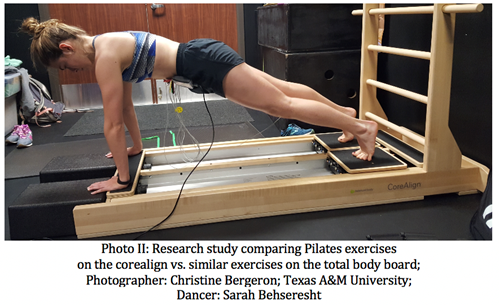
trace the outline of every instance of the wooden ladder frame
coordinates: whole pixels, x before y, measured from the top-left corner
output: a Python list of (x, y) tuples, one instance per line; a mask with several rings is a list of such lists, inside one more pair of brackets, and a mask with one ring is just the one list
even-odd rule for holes
[[(363, 10), (353, 11), (353, 15), (362, 15), (363, 19), (361, 55), (360, 100), (360, 118), (373, 120), (379, 124), (379, 128), (401, 139), (407, 138), (423, 148), (424, 158), (423, 167), (426, 172), (433, 172), (455, 170), (460, 169), (462, 162), (462, 154), (449, 127), (449, 115), (453, 54), (456, 13), (477, 13), (483, 10), (483, 4), (454, 5), (450, 4), (435, 4), (431, 6), (391, 8), (378, 8), (378, 4), (364, 4)], [(388, 15), (405, 14), (433, 14), (431, 46), (431, 51), (427, 52), (389, 47), (378, 45), (378, 14)], [(428, 60), (430, 64), (427, 96), (422, 95), (377, 81), (377, 58), (379, 52)], [(425, 137), (389, 122), (376, 96), (377, 88), (391, 92), (427, 105), (425, 132)]]

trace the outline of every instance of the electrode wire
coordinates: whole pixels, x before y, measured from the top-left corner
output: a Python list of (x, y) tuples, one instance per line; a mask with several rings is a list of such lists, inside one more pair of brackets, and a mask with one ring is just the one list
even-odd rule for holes
[[(172, 89), (169, 95), (170, 99), (179, 122), (179, 128), (177, 132), (177, 142), (182, 153), (183, 160), (186, 162), (194, 162), (201, 154), (201, 149), (199, 143), (195, 137), (191, 134), (189, 130), (185, 125), (183, 120), (181, 114), (183, 110), (181, 106), (181, 92), (180, 88), (176, 88), (174, 85), (174, 81), (171, 81), (171, 87)], [(190, 158), (184, 148), (184, 141), (187, 134), (192, 140), (197, 148), (197, 153), (194, 158)], [(204, 101), (205, 99), (205, 95), (203, 95)]]
[(172, 210), (168, 216), (166, 217), (160, 222), (146, 231), (137, 236), (137, 237), (133, 239), (136, 240), (155, 229), (169, 219), (174, 212), (177, 206), (179, 201), (185, 185), (193, 173), (209, 153), (214, 143), (215, 139), (215, 128), (213, 119), (208, 107), (205, 97), (205, 95), (203, 92), (203, 98), (205, 106), (206, 109), (210, 119), (212, 127), (212, 138), (211, 143), (208, 149), (201, 159), (200, 159), (196, 165), (190, 172), (184, 181), (179, 192), (179, 194)]
[[(169, 91), (168, 89), (169, 98), (179, 121), (180, 125), (177, 135), (178, 140), (177, 142), (181, 152), (183, 161), (187, 163), (189, 162), (193, 162), (200, 156), (201, 152), (201, 148), (196, 138), (191, 134), (189, 130), (185, 125), (181, 115), (182, 111), (181, 102), (181, 93), (184, 88), (180, 86), (175, 85), (175, 81), (171, 80), (169, 84)], [(262, 134), (275, 125), (282, 118), (278, 116), (278, 118), (265, 128), (259, 131), (246, 139), (239, 141), (238, 147), (245, 144), (251, 140), (256, 139), (260, 135), (262, 139), (266, 137)], [(189, 157), (183, 145), (186, 135), (187, 133), (196, 146), (197, 154), (195, 158), (193, 159)], [(168, 164), (167, 158), (165, 153), (165, 163)], [(177, 168), (175, 166), (171, 165), (173, 168)]]

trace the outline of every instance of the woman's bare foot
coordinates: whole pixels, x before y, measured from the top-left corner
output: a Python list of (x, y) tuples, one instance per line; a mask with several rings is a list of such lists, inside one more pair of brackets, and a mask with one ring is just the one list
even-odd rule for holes
[(375, 151), (375, 142), (378, 130), (378, 123), (371, 121), (360, 121), (365, 124), (366, 130), (362, 133), (357, 135), (357, 140), (359, 144), (361, 148), (352, 154), (357, 158), (363, 160), (371, 161), (373, 155)]
[[(339, 142), (344, 143), (351, 141), (354, 139), (354, 135), (351, 133), (345, 130), (343, 130), (343, 133), (338, 139)], [(356, 110), (352, 108), (348, 107), (344, 107), (344, 113), (354, 118), (356, 117)]]

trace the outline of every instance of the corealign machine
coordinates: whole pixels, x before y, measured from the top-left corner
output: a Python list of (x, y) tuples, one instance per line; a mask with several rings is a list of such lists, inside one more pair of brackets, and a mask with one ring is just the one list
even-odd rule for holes
[[(125, 191), (107, 193), (105, 202), (76, 205), (72, 211), (76, 235), (80, 238), (88, 238), (137, 232), (241, 219), (343, 208), (422, 200), (424, 196), (449, 193), (470, 194), (484, 191), (489, 171), (486, 167), (462, 155), (448, 126), (455, 24), (456, 13), (480, 13), (484, 7), (480, 4), (455, 5), (439, 4), (418, 7), (378, 8), (378, 4), (365, 4), (362, 10), (353, 11), (353, 15), (362, 17), (362, 37), (359, 118), (377, 121), (379, 129), (375, 154), (371, 162), (359, 160), (352, 156), (352, 152), (358, 149), (356, 140), (346, 143), (338, 143), (339, 132), (291, 137), (268, 138), (205, 144), (199, 146), (202, 152), (210, 151), (201, 162), (185, 162), (182, 157), (187, 153), (196, 152), (197, 146), (184, 146), (181, 152), (178, 147), (147, 149), (137, 158), (133, 184)], [(378, 45), (378, 14), (433, 14), (431, 50), (426, 52)], [(427, 97), (377, 81), (377, 61), (379, 52), (428, 60), (430, 65)], [(425, 136), (389, 122), (376, 96), (378, 88), (427, 104)], [(189, 174), (189, 181), (184, 185)]]

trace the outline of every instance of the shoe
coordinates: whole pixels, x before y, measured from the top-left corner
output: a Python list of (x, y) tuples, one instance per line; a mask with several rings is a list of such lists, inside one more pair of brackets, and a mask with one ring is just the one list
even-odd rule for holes
[(17, 144), (17, 142), (19, 138), (19, 131), (20, 125), (15, 125), (11, 133), (6, 139), (6, 143), (11, 144)]
[(24, 123), (24, 125), (19, 126), (18, 132), (19, 136), (19, 138), (17, 142), (17, 148), (23, 148), (28, 147), (32, 145), (32, 133), (28, 125)]
[(309, 134), (314, 133), (314, 130), (312, 129), (304, 129), (300, 127), (295, 124), (289, 124), (286, 130), (285, 131), (281, 131), (281, 136), (290, 136), (301, 135), (305, 135)]

